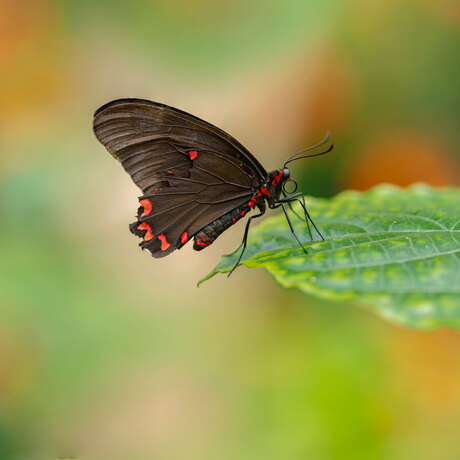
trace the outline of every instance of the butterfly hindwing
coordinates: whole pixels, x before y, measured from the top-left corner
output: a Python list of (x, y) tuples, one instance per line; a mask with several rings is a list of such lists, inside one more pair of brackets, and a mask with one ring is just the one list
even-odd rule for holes
[(138, 212), (138, 221), (130, 226), (131, 231), (145, 240), (140, 245), (157, 257), (162, 257), (185, 244), (198, 231), (218, 218), (250, 199), (258, 185), (267, 173), (257, 160), (240, 144), (228, 134), (204, 121), (176, 109), (148, 101), (126, 99), (112, 102), (102, 107), (96, 112), (93, 125), (96, 136), (114, 157), (120, 161), (125, 169), (145, 194), (139, 199), (141, 205)]

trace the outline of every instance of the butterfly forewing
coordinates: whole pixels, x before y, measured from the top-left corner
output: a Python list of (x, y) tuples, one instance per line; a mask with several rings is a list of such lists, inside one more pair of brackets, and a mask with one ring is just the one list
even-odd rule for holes
[(140, 198), (141, 206), (138, 213), (139, 221), (130, 226), (133, 232), (145, 240), (140, 244), (156, 257), (164, 256), (181, 246), (201, 229), (223, 215), (249, 200), (267, 173), (257, 160), (237, 141), (219, 128), (182, 111), (160, 104), (143, 100), (125, 99), (112, 102), (102, 107), (96, 112), (93, 125), (96, 136), (116, 159), (120, 161), (135, 183), (142, 189), (144, 196)]

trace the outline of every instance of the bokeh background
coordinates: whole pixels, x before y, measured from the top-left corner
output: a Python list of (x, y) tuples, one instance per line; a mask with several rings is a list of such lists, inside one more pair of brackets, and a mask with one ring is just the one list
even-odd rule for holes
[(288, 154), (315, 143), (331, 130), (336, 148), (330, 155), (294, 164), (293, 172), (307, 195), (330, 196), (345, 188), (366, 189), (381, 181), (405, 185), (421, 180), (435, 185), (460, 185), (460, 7), (457, 0), (278, 0), (190, 1), (0, 0), (0, 459), (70, 458), (136, 459), (444, 459), (460, 459), (460, 336), (453, 331), (419, 332), (392, 326), (360, 306), (321, 301), (279, 288), (264, 271), (239, 268), (229, 280), (218, 276), (197, 289), (194, 283), (240, 242), (244, 225), (240, 223), (206, 251), (195, 253), (190, 246), (158, 261), (141, 252), (127, 227), (137, 209), (138, 192), (129, 177), (94, 138), (91, 127), (93, 112), (102, 104), (119, 97), (141, 97), (173, 105), (193, 113), (229, 131), (254, 153), (268, 169), (277, 168)]

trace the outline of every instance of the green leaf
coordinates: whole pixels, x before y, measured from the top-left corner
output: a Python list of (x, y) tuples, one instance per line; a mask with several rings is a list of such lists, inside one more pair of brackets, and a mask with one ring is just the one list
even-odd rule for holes
[[(241, 263), (249, 267), (264, 267), (280, 285), (286, 288), (296, 287), (306, 293), (327, 299), (355, 301), (368, 306), (389, 320), (411, 327), (426, 329), (449, 327), (460, 329), (460, 189), (436, 189), (419, 184), (407, 189), (382, 184), (367, 192), (346, 191), (330, 199), (306, 198), (309, 211), (325, 238), (324, 242), (317, 236), (314, 242), (310, 240), (304, 223), (294, 216), (292, 220), (297, 234), (309, 252), (305, 254), (292, 236), (283, 214), (269, 217), (261, 224), (251, 229), (247, 248)], [(225, 273), (231, 270), (239, 254), (238, 250), (226, 256), (200, 283), (219, 273)]]

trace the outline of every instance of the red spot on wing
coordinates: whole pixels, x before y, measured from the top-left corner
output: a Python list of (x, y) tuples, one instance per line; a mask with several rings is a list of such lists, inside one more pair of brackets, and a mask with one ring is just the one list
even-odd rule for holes
[(142, 212), (141, 217), (145, 217), (145, 216), (149, 215), (152, 210), (153, 206), (151, 202), (147, 199), (140, 200), (140, 204), (144, 209), (143, 214)]
[(167, 173), (172, 174), (174, 174), (174, 172), (169, 170), (168, 169)]
[(152, 231), (150, 225), (144, 222), (145, 223), (141, 223), (137, 228), (139, 230), (146, 230), (147, 232), (144, 236), (144, 241), (148, 241), (154, 238), (154, 236), (152, 233)]
[(243, 210), (241, 213), (241, 215), (243, 218), (246, 213), (244, 210)]
[(164, 251), (168, 249), (171, 245), (171, 244), (167, 242), (166, 237), (164, 234), (160, 234), (159, 236), (158, 234), (158, 238), (161, 242), (161, 250)]
[(198, 153), (197, 151), (190, 151), (189, 154), (191, 160), (193, 160), (197, 157)]
[(186, 232), (183, 232), (181, 236), (181, 240), (182, 244), (183, 244), (187, 243), (188, 239), (188, 236)]
[(200, 246), (206, 246), (208, 245), (204, 242), (199, 240), (196, 240), (197, 245)]
[(236, 222), (236, 218), (232, 218), (234, 219), (232, 221), (234, 225)]

